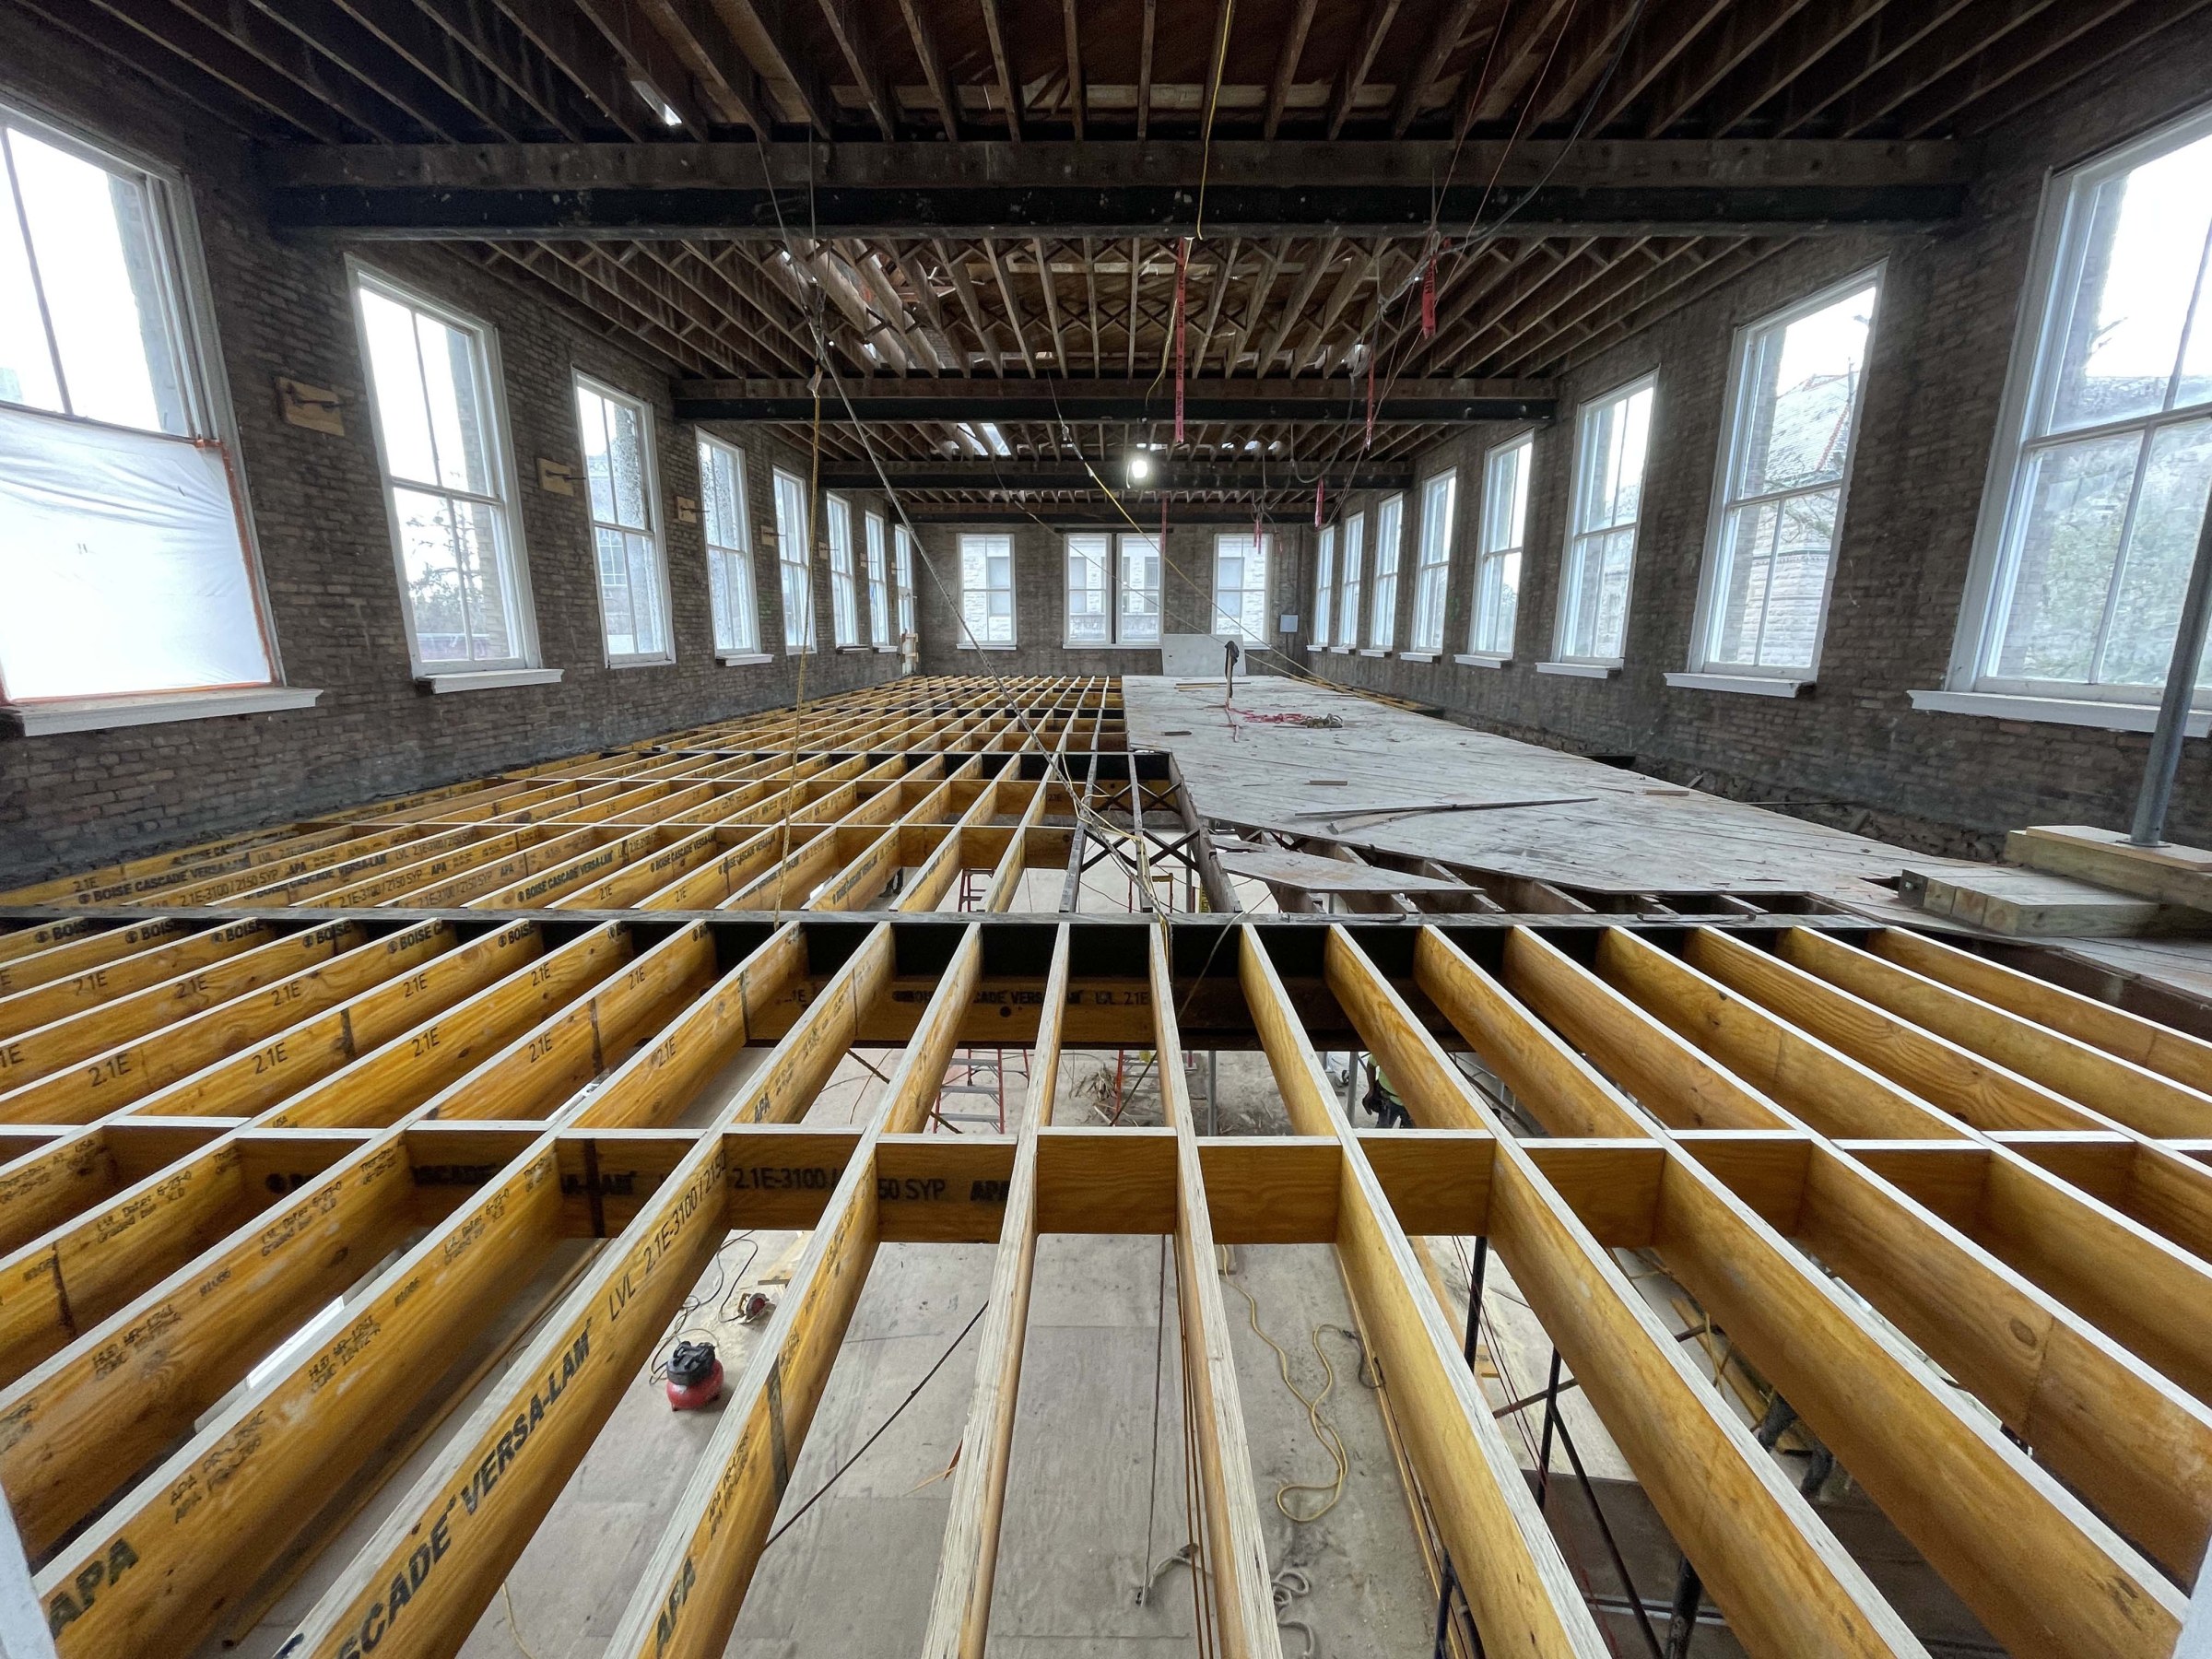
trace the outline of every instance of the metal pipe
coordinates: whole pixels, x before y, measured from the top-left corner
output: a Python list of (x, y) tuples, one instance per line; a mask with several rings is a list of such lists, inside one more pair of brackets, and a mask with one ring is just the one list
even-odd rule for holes
[(2164, 843), (2164, 830), (2208, 629), (2212, 625), (2212, 500), (2208, 502), (2200, 528), (2159, 710), (2135, 810), (2129, 843), (2140, 847), (2155, 847)]
[(1536, 1496), (1539, 1511), (1543, 1510), (1547, 1494), (1551, 1446), (1555, 1430), (1559, 1426), (1558, 1397), (1561, 1377), (1562, 1357), (1555, 1346), (1551, 1356), (1542, 1423), (1541, 1443), (1536, 1468)]
[[(1665, 1659), (1688, 1659), (1696, 1629), (1703, 1592), (1702, 1580), (1686, 1555), (1681, 1562), (1672, 1598)], [(1772, 1395), (1753, 1437), (1762, 1449), (1771, 1452), (1797, 1416), (1779, 1392)]]

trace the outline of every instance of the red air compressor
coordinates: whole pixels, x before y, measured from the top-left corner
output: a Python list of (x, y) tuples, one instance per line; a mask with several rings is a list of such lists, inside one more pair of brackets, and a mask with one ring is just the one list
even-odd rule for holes
[(666, 1389), (672, 1410), (688, 1410), (702, 1408), (720, 1397), (725, 1375), (712, 1343), (704, 1341), (680, 1341), (677, 1346), (667, 1366)]

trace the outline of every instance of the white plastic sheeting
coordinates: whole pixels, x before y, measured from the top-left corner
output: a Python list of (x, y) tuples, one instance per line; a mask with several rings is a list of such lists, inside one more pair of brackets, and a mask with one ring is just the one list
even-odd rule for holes
[(173, 438), (76, 422), (0, 406), (0, 684), (11, 700), (142, 693), (270, 683), (273, 674), (226, 468), (220, 450)]

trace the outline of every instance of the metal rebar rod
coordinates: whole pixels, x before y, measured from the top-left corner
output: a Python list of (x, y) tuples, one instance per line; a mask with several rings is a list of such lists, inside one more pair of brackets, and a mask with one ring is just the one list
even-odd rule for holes
[(2153, 733), (2133, 819), (2129, 843), (2142, 848), (2163, 844), (2165, 820), (2170, 806), (2208, 629), (2212, 629), (2212, 500), (2208, 502), (2199, 531), (2156, 726)]
[(1555, 1428), (1559, 1424), (1558, 1400), (1561, 1373), (1561, 1356), (1556, 1347), (1551, 1356), (1542, 1423), (1541, 1446), (1537, 1459), (1536, 1480), (1536, 1500), (1541, 1512), (1547, 1496), (1550, 1452)]
[(1655, 1630), (1628, 1570), (1627, 1564), (1563, 1418), (1558, 1424), (1559, 1441), (1585, 1496), (1632, 1611), (1653, 1659), (1665, 1659)]
[[(1703, 1592), (1702, 1580), (1686, 1555), (1680, 1564), (1670, 1608), (1665, 1659), (1688, 1659), (1696, 1628)], [(1762, 1449), (1771, 1452), (1797, 1416), (1779, 1392), (1772, 1395), (1753, 1437)]]

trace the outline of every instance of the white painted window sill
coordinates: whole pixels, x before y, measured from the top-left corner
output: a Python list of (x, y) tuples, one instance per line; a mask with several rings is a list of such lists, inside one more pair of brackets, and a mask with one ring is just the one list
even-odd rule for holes
[(864, 644), (853, 643), (851, 644), (840, 644), (834, 648), (837, 653), (842, 654), (855, 654), (868, 653), (872, 648)]
[(1594, 678), (1611, 678), (1619, 673), (1621, 665), (1618, 663), (1606, 664), (1602, 663), (1551, 661), (1534, 664), (1535, 671), (1541, 674)]
[(1481, 653), (1454, 653), (1453, 661), (1459, 665), (1494, 669), (1501, 669), (1512, 661), (1511, 655)]
[(985, 641), (973, 643), (963, 643), (955, 648), (963, 651), (1012, 652), (1018, 649), (1018, 643), (1013, 641)]
[(1358, 653), (1361, 656), (1367, 658), (1386, 658), (1390, 653), (1387, 649), (1363, 648)]
[(771, 665), (775, 660), (771, 654), (760, 652), (724, 651), (718, 650), (716, 653), (717, 662), (723, 665), (744, 666)]
[[(2116, 731), (2147, 732), (2154, 731), (2159, 710), (2156, 704), (2050, 698), (2011, 694), (1936, 689), (1911, 689), (1909, 695), (1915, 711), (1965, 714), (1996, 719), (2065, 724)], [(2187, 735), (2199, 738), (2212, 733), (2212, 708), (2193, 710), (2186, 721)]]
[(1747, 675), (1738, 676), (1694, 672), (1665, 674), (1665, 683), (1672, 688), (1786, 698), (1794, 698), (1813, 685), (1813, 680)]
[(672, 665), (675, 661), (674, 655), (653, 655), (607, 659), (606, 666), (612, 670), (624, 670)]
[(43, 700), (18, 704), (0, 704), (0, 717), (14, 724), (25, 737), (291, 710), (313, 706), (324, 693), (319, 688), (267, 687), (134, 696)]
[(562, 680), (564, 671), (559, 668), (529, 667), (500, 670), (437, 672), (417, 675), (417, 683), (436, 695), (521, 686), (557, 684)]
[(1104, 641), (1064, 641), (1063, 648), (1069, 650), (1092, 651), (1159, 651), (1161, 647), (1159, 641), (1121, 642)]
[(1413, 663), (1432, 664), (1437, 661), (1437, 653), (1430, 652), (1418, 652), (1407, 651), (1399, 653), (1400, 661)]
[(1332, 654), (1346, 655), (1351, 654), (1353, 649), (1347, 645), (1334, 645), (1328, 648)]
[(897, 647), (888, 645), (876, 645), (871, 648), (877, 654), (897, 655)]

